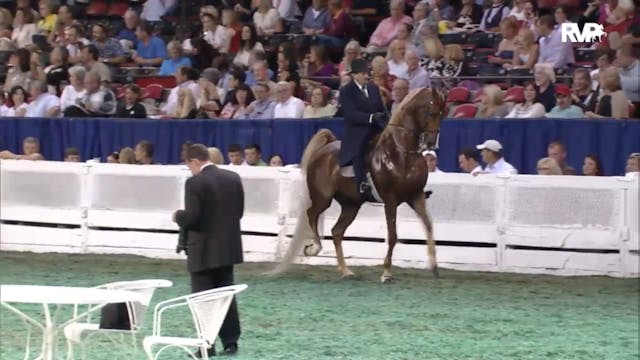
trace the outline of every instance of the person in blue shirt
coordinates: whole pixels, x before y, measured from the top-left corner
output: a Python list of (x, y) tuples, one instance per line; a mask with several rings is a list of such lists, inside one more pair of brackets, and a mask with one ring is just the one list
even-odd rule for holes
[(136, 29), (136, 35), (137, 39), (136, 48), (136, 53), (132, 58), (135, 63), (142, 66), (160, 66), (166, 57), (166, 53), (164, 41), (158, 37), (153, 35), (153, 26), (149, 23), (143, 21), (139, 23)]
[(560, 84), (555, 86), (556, 102), (556, 106), (552, 108), (550, 112), (546, 114), (546, 117), (551, 118), (583, 118), (584, 114), (583, 110), (579, 107), (572, 104), (571, 94), (571, 90), (566, 84)]
[(175, 41), (170, 41), (167, 45), (168, 58), (163, 61), (159, 70), (158, 75), (163, 76), (172, 76), (178, 68), (183, 67), (192, 67), (192, 63), (190, 57), (183, 56), (181, 42), (173, 40)]

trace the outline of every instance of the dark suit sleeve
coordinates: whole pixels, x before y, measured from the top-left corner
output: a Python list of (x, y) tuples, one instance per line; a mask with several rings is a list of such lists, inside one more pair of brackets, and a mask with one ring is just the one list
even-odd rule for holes
[(236, 174), (237, 184), (238, 200), (238, 204), (239, 208), (238, 215), (239, 218), (242, 218), (244, 211), (244, 192), (242, 182), (240, 177)]
[(363, 112), (356, 106), (355, 99), (356, 94), (352, 93), (354, 88), (351, 84), (344, 87), (340, 90), (339, 99), (339, 103), (342, 110), (342, 114), (344, 115), (344, 121), (353, 125), (369, 125), (370, 113)]
[(195, 182), (195, 176), (187, 180), (185, 187), (185, 210), (179, 210), (176, 214), (176, 221), (181, 228), (188, 229), (194, 226), (200, 219), (201, 208), (200, 199), (197, 193), (197, 188)]

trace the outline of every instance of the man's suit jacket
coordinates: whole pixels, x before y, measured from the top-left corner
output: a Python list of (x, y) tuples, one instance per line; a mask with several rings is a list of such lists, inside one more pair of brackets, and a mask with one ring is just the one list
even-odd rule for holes
[(369, 120), (371, 114), (378, 112), (389, 114), (383, 102), (379, 89), (375, 84), (369, 83), (365, 86), (369, 95), (368, 98), (355, 82), (356, 81), (352, 81), (340, 89), (339, 99), (339, 103), (344, 119), (344, 138), (342, 142), (340, 156), (340, 162), (341, 166), (345, 166), (352, 161), (354, 157), (361, 153), (380, 125), (370, 123)]
[(185, 186), (185, 210), (179, 210), (176, 214), (176, 223), (188, 232), (187, 239), (187, 267), (189, 272), (196, 272), (243, 263), (243, 253), (241, 237), (240, 220), (243, 216), (244, 204), (244, 193), (242, 183), (237, 173), (221, 169), (212, 164), (203, 168), (201, 173), (188, 179)]

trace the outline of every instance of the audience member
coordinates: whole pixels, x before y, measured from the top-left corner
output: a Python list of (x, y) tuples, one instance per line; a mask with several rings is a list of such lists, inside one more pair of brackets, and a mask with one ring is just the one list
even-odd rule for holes
[(85, 76), (84, 86), (86, 90), (84, 98), (75, 104), (70, 106), (65, 110), (64, 115), (70, 117), (108, 117), (115, 114), (117, 105), (116, 98), (113, 92), (107, 87), (102, 86), (100, 80), (100, 75), (96, 72), (90, 71)]
[(28, 107), (27, 98), (27, 94), (24, 88), (18, 85), (12, 88), (9, 93), (9, 106), (3, 116), (12, 117), (20, 117), (25, 116)]
[(83, 65), (87, 68), (89, 72), (93, 72), (98, 73), (100, 77), (100, 81), (104, 83), (110, 83), (112, 78), (111, 75), (111, 70), (103, 63), (99, 61), (99, 50), (93, 45), (88, 45), (82, 49), (82, 55)]
[[(121, 164), (128, 164), (132, 165), (137, 163), (136, 158), (136, 152), (130, 147), (125, 147), (120, 150), (118, 157), (118, 162)], [(153, 152), (153, 147), (151, 143), (152, 150)], [(138, 148), (136, 145), (136, 149)], [(152, 158), (151, 161), (153, 161)]]
[(588, 111), (585, 115), (590, 118), (609, 117), (618, 119), (623, 118), (627, 118), (629, 115), (629, 101), (621, 87), (621, 83), (618, 69), (614, 67), (609, 67), (599, 72), (598, 76), (600, 85), (603, 91), (603, 94), (597, 103), (595, 112)]
[(406, 73), (408, 68), (406, 61), (405, 63), (406, 44), (404, 41), (395, 39), (397, 40), (393, 40), (389, 46), (386, 58), (389, 70), (389, 74), (398, 77), (402, 76)]
[(410, 49), (405, 52), (405, 60), (407, 67), (407, 71), (399, 76), (400, 78), (404, 78), (408, 80), (409, 84), (409, 89), (414, 89), (422, 87), (430, 87), (430, 79), (428, 74), (424, 68), (420, 66), (419, 61), (419, 57), (415, 50)]
[(30, 84), (29, 91), (34, 100), (29, 103), (25, 115), (27, 117), (58, 117), (60, 114), (60, 99), (56, 96), (48, 93), (46, 83), (41, 80), (33, 80)]
[(224, 164), (224, 160), (223, 156), (221, 152), (218, 148), (214, 147), (210, 147), (206, 150), (208, 150), (209, 156), (210, 161), (214, 164), (218, 165), (222, 165)]
[(567, 165), (566, 160), (566, 147), (563, 142), (557, 141), (552, 141), (548, 146), (548, 151), (547, 156), (555, 160), (555, 161), (561, 170), (562, 175), (576, 175), (576, 171), (572, 166)]
[(592, 80), (592, 90), (596, 91), (597, 94), (599, 94), (601, 89), (598, 80), (598, 75), (600, 71), (612, 65), (615, 59), (615, 52), (607, 47), (602, 46), (595, 49), (595, 54), (596, 62), (595, 60), (596, 68), (590, 72), (590, 76)]
[(12, 52), (9, 58), (9, 68), (4, 85), (4, 92), (8, 93), (13, 87), (18, 86), (27, 89), (31, 80), (30, 67), (30, 59), (31, 55), (29, 50), (21, 48)]
[(246, 165), (253, 166), (269, 166), (262, 160), (261, 155), (262, 155), (260, 146), (257, 144), (251, 144), (245, 147), (245, 157)]
[(39, 139), (32, 137), (26, 137), (23, 141), (22, 152), (23, 150), (23, 155), (15, 154), (7, 150), (0, 151), (0, 159), (26, 160), (45, 160), (45, 159), (40, 152), (40, 148)]
[(562, 171), (554, 159), (549, 157), (541, 158), (537, 163), (537, 175), (562, 175)]
[(198, 73), (194, 69), (187, 67), (179, 67), (175, 73), (175, 75), (177, 86), (172, 89), (162, 110), (166, 114), (175, 114), (178, 101), (178, 93), (181, 88), (188, 88), (191, 92), (194, 99), (200, 98), (199, 90), (200, 91), (197, 81), (198, 79)]
[(477, 149), (468, 148), (464, 148), (458, 155), (458, 163), (460, 168), (463, 172), (475, 175), (483, 171), (482, 167), (480, 164), (480, 154)]
[(182, 46), (180, 42), (173, 40), (167, 44), (167, 49), (168, 58), (163, 60), (160, 67), (158, 74), (160, 76), (173, 76), (178, 68), (183, 67), (192, 67), (191, 59), (188, 57), (183, 55)]
[(302, 21), (302, 25), (304, 34), (309, 35), (316, 35), (322, 32), (321, 30), (325, 29), (329, 22), (330, 15), (329, 11), (327, 7), (327, 2), (323, 0), (312, 0), (312, 4), (306, 10)]
[(501, 20), (500, 25), (500, 32), (502, 36), (502, 39), (498, 45), (495, 55), (488, 58), (489, 63), (501, 65), (512, 64), (514, 55), (517, 49), (516, 38), (519, 28), (517, 23), (512, 17), (508, 17)]
[(237, 66), (241, 66), (248, 69), (249, 65), (250, 55), (252, 51), (260, 51), (264, 52), (264, 48), (261, 42), (258, 41), (258, 36), (257, 32), (255, 28), (252, 24), (247, 24), (242, 27), (240, 40), (239, 49), (233, 60), (233, 64)]
[(253, 92), (256, 98), (249, 106), (249, 111), (248, 118), (253, 119), (272, 119), (274, 116), (275, 101), (271, 101), (270, 87), (265, 83), (261, 82), (253, 86)]
[(527, 81), (524, 85), (524, 102), (520, 104), (516, 104), (505, 118), (540, 118), (545, 116), (545, 110), (544, 106), (540, 103), (536, 101), (536, 91), (535, 84), (531, 81)]
[(534, 80), (537, 87), (537, 97), (536, 101), (544, 105), (545, 111), (549, 112), (555, 106), (556, 102), (555, 89), (554, 85), (555, 81), (555, 73), (553, 68), (550, 64), (542, 63), (537, 63), (534, 68)]
[(334, 116), (337, 110), (336, 106), (328, 103), (327, 95), (321, 87), (317, 87), (312, 90), (311, 95), (310, 103), (305, 107), (303, 115), (304, 118), (317, 118), (330, 117)]
[(601, 162), (598, 156), (594, 154), (587, 154), (584, 159), (582, 169), (583, 175), (588, 176), (604, 176), (603, 172)]
[(160, 38), (153, 35), (153, 29), (152, 25), (146, 22), (140, 22), (136, 29), (136, 35), (137, 39), (135, 53), (132, 59), (137, 65), (146, 66), (160, 66), (161, 64), (167, 56), (164, 41)]
[(64, 88), (60, 97), (60, 108), (63, 113), (69, 106), (70, 106), (78, 103), (86, 94), (86, 90), (84, 87), (84, 80), (86, 72), (85, 68), (81, 66), (72, 66), (68, 71), (69, 75), (69, 79), (70, 85), (68, 85)]
[(235, 92), (236, 102), (236, 108), (231, 118), (236, 119), (245, 119), (249, 118), (248, 116), (251, 112), (250, 104), (255, 100), (252, 90), (248, 86), (244, 84), (240, 84)]
[(355, 59), (361, 57), (361, 49), (360, 44), (356, 41), (352, 39), (345, 47), (344, 52), (344, 56), (342, 60), (338, 66), (338, 71), (340, 76), (350, 73), (351, 69), (350, 70), (351, 62)]
[(120, 43), (123, 49), (126, 53), (134, 49), (137, 41), (136, 33), (136, 29), (138, 25), (140, 20), (138, 15), (135, 10), (129, 8), (123, 16), (124, 26), (117, 34), (116, 38)]
[(634, 56), (632, 48), (629, 46), (625, 46), (617, 50), (616, 65), (620, 68), (619, 72), (621, 89), (623, 90), (628, 100), (635, 104), (636, 111), (635, 117), (640, 118), (640, 60)]
[(193, 94), (189, 89), (185, 87), (181, 87), (178, 91), (177, 101), (175, 109), (171, 116), (176, 119), (192, 119), (196, 118), (197, 111), (195, 101)]
[(483, 31), (492, 32), (498, 32), (501, 21), (509, 16), (510, 11), (509, 7), (505, 4), (504, 0), (492, 0), (492, 6), (485, 10), (482, 18), (480, 22), (479, 30)]
[(429, 173), (444, 173), (438, 167), (438, 160), (437, 153), (434, 151), (431, 150), (423, 152), (423, 156), (427, 165), (427, 166)]
[(280, 167), (284, 166), (284, 162), (282, 156), (278, 154), (274, 154), (270, 156), (268, 160), (268, 163), (270, 167)]
[[(141, 140), (135, 147), (134, 155), (136, 164), (143, 165), (153, 165), (158, 164), (153, 160), (154, 152), (154, 146), (151, 142), (146, 140)], [(123, 158), (122, 153), (120, 155), (121, 160)]]
[(551, 109), (551, 111), (546, 114), (546, 117), (551, 118), (561, 118), (568, 119), (579, 118), (583, 118), (584, 114), (583, 110), (579, 107), (571, 103), (571, 89), (567, 85), (563, 84), (559, 84), (555, 86), (556, 100), (556, 106)]
[(302, 100), (293, 96), (293, 88), (290, 83), (285, 81), (277, 82), (276, 91), (276, 104), (274, 108), (274, 118), (302, 118), (304, 113), (305, 106)]
[(625, 170), (627, 174), (632, 173), (636, 173), (640, 172), (640, 153), (631, 153), (628, 158), (626, 165)]
[(405, 4), (403, 0), (392, 0), (389, 5), (390, 16), (380, 22), (371, 36), (367, 48), (368, 53), (386, 52), (387, 48), (397, 35), (400, 25), (404, 23), (409, 24), (413, 22), (412, 18), (404, 14)]
[(395, 114), (398, 110), (400, 104), (408, 94), (410, 89), (410, 85), (409, 81), (404, 78), (398, 78), (393, 83), (391, 94), (392, 100), (391, 110), (391, 115)]
[(536, 63), (539, 55), (539, 47), (536, 41), (534, 32), (527, 28), (521, 28), (515, 40), (515, 52), (511, 63), (506, 63), (502, 66), (508, 69), (532, 69)]
[(502, 91), (497, 85), (491, 84), (489, 85), (485, 85), (481, 94), (481, 106), (476, 114), (476, 118), (499, 118), (504, 117), (509, 114), (509, 110), (507, 106), (504, 102), (504, 99)]
[(118, 104), (116, 113), (116, 117), (123, 118), (146, 118), (147, 116), (146, 108), (140, 103), (141, 89), (137, 85), (133, 84), (127, 84), (124, 97), (124, 103)]
[(575, 70), (573, 77), (573, 81), (572, 85), (571, 94), (572, 103), (578, 106), (584, 111), (594, 111), (596, 106), (598, 97), (591, 87), (591, 78), (588, 70), (581, 68)]
[(476, 146), (477, 150), (481, 150), (482, 161), (486, 164), (482, 172), (474, 173), (471, 175), (486, 174), (510, 174), (514, 175), (517, 174), (517, 170), (510, 164), (504, 160), (502, 152), (503, 148), (501, 144), (495, 140), (491, 139), (484, 142), (484, 143)]
[(216, 84), (218, 83), (220, 76), (220, 72), (214, 68), (206, 68), (201, 74), (198, 83), (200, 96), (196, 103), (200, 115), (197, 117), (204, 117), (205, 113), (207, 118), (215, 118), (222, 108), (221, 96), (223, 92)]
[(37, 34), (36, 24), (34, 22), (34, 16), (29, 8), (17, 8), (13, 24), (13, 30), (11, 36), (11, 40), (17, 48), (24, 48), (33, 44), (33, 35)]
[(575, 64), (572, 42), (563, 42), (561, 36), (561, 30), (556, 24), (553, 15), (545, 15), (538, 18), (537, 31), (541, 38), (538, 40), (540, 47), (540, 54), (538, 59), (538, 63), (549, 63), (555, 69), (566, 68), (568, 64)]
[(126, 59), (124, 55), (124, 51), (120, 43), (117, 39), (108, 36), (109, 30), (106, 24), (100, 23), (95, 23), (92, 28), (92, 34), (93, 40), (91, 44), (95, 46), (99, 51), (99, 60), (104, 63), (117, 65), (123, 63)]
[(317, 34), (318, 41), (322, 44), (330, 48), (343, 48), (353, 35), (354, 25), (351, 16), (348, 11), (344, 9), (342, 0), (329, 0), (330, 19), (326, 27)]
[(74, 147), (70, 147), (65, 149), (64, 160), (64, 162), (81, 162), (81, 160), (80, 153), (78, 149)]
[(227, 156), (229, 160), (229, 165), (236, 165), (234, 166), (242, 165), (246, 165), (246, 162), (244, 160), (244, 155), (242, 147), (238, 144), (232, 144), (228, 147), (227, 152)]
[(69, 81), (69, 75), (68, 71), (69, 65), (68, 61), (69, 57), (69, 53), (65, 47), (55, 46), (49, 56), (49, 63), (51, 64), (44, 68), (44, 72), (45, 78), (40, 80), (45, 80), (48, 86), (48, 90), (51, 94), (60, 95), (62, 90), (61, 85)]
[(163, 16), (170, 12), (178, 4), (178, 0), (146, 0), (143, 5), (142, 11), (140, 16), (142, 20), (153, 22), (157, 22), (161, 21)]
[(254, 11), (253, 19), (258, 35), (262, 36), (271, 35), (283, 32), (282, 22), (280, 20), (280, 15), (277, 9), (273, 8), (271, 0), (258, 0), (258, 5), (255, 12)]

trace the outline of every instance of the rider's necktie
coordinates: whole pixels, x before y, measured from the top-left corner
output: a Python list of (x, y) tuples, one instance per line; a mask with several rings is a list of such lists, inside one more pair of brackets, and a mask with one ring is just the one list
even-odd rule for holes
[(361, 88), (362, 92), (364, 93), (365, 97), (369, 98), (369, 96), (366, 85), (363, 85)]

